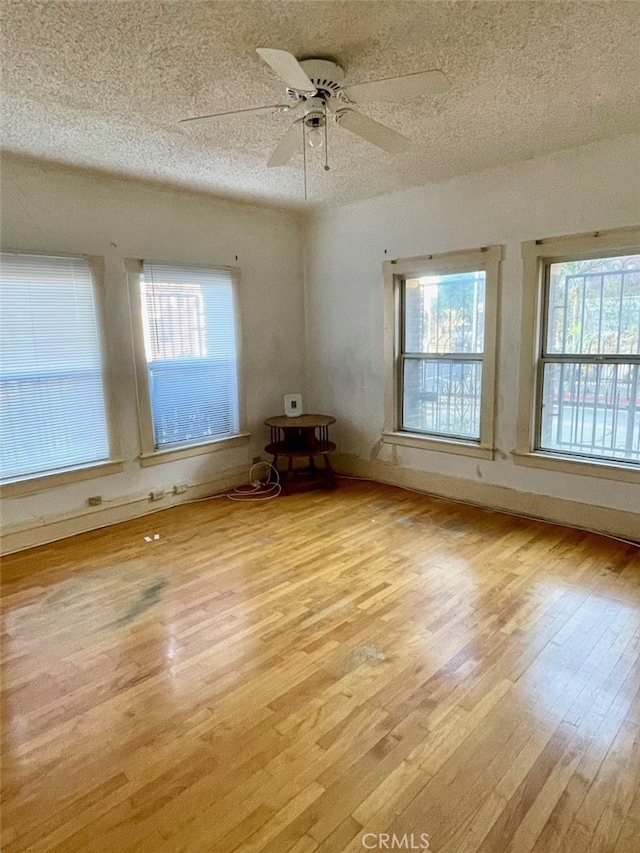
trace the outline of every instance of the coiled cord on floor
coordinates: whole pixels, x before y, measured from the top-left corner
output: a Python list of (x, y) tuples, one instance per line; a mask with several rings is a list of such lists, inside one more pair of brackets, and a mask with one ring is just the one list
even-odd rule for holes
[[(249, 471), (249, 483), (238, 486), (226, 493), (226, 497), (231, 500), (248, 502), (269, 500), (279, 496), (282, 490), (278, 471), (273, 465), (265, 461), (261, 461), (252, 465)], [(261, 473), (257, 473), (256, 469), (263, 469)]]

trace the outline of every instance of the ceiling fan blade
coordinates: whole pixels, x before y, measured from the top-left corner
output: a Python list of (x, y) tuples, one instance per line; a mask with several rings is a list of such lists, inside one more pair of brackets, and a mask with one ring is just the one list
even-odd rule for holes
[(286, 165), (294, 155), (302, 146), (302, 133), (300, 121), (295, 121), (281, 139), (271, 156), (267, 164), (268, 167), (278, 167)]
[(387, 127), (353, 110), (345, 110), (337, 113), (337, 119), (340, 126), (345, 128), (360, 137), (393, 155), (402, 153), (410, 143), (410, 140)]
[(264, 48), (257, 48), (257, 53), (269, 64), (272, 69), (289, 87), (302, 92), (311, 93), (316, 91), (316, 88), (307, 75), (293, 54), (283, 50)]
[(218, 118), (247, 113), (256, 113), (267, 112), (272, 110), (276, 110), (288, 111), (298, 105), (291, 106), (287, 104), (277, 104), (261, 107), (240, 109), (190, 118), (181, 119), (178, 123), (194, 125), (200, 123), (208, 123)]
[(449, 83), (445, 75), (440, 71), (432, 70), (367, 82), (350, 86), (345, 89), (346, 96), (354, 102), (381, 101), (402, 101), (422, 96), (436, 94), (446, 91), (449, 87)]

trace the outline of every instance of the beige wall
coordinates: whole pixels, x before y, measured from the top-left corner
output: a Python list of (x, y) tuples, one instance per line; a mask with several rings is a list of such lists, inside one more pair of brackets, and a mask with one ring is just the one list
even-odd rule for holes
[[(640, 221), (640, 137), (633, 136), (399, 193), (318, 212), (307, 225), (306, 268), (307, 366), (307, 399), (314, 408), (334, 414), (339, 421), (335, 431), (343, 469), (495, 506), (511, 505), (519, 511), (593, 525), (640, 538), (640, 487), (636, 485), (516, 466), (510, 454), (515, 445), (522, 276), (521, 242), (538, 238), (634, 225)], [(384, 421), (383, 306), (382, 264), (385, 260), (494, 245), (504, 244), (500, 309), (495, 462), (421, 449), (381, 446), (380, 441)], [(592, 508), (603, 507), (600, 520)], [(563, 517), (562, 500), (570, 515)]]
[[(57, 168), (24, 164), (5, 157), (2, 178), (2, 249), (41, 253), (79, 253), (106, 257), (105, 294), (108, 312), (116, 318), (110, 343), (114, 354), (117, 406), (115, 420), (125, 461), (125, 472), (55, 488), (19, 498), (3, 498), (2, 509), (5, 551), (165, 506), (173, 499), (150, 503), (149, 492), (183, 483), (190, 487), (180, 500), (211, 493), (231, 483), (245, 481), (252, 456), (260, 454), (267, 439), (263, 418), (283, 410), (283, 394), (304, 390), (304, 321), (302, 275), (302, 232), (299, 216), (273, 209), (224, 202), (205, 196), (157, 189), (130, 181), (104, 179)], [(184, 263), (239, 266), (241, 272), (240, 305), (247, 425), (251, 433), (251, 444), (142, 469), (138, 460), (140, 449), (127, 284), (123, 262), (125, 258), (149, 258)], [(86, 505), (89, 495), (102, 495), (103, 506), (94, 510)]]

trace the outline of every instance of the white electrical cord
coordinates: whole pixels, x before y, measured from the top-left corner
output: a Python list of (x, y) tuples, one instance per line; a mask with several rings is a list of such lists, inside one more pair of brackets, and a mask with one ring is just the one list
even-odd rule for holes
[[(276, 468), (268, 462), (262, 461), (252, 465), (249, 472), (249, 483), (238, 486), (231, 491), (226, 493), (226, 497), (231, 500), (248, 502), (270, 500), (281, 494), (281, 488), (279, 474)], [(266, 479), (262, 479), (255, 473), (255, 469), (266, 468)], [(265, 478), (265, 471), (263, 470), (261, 477)]]

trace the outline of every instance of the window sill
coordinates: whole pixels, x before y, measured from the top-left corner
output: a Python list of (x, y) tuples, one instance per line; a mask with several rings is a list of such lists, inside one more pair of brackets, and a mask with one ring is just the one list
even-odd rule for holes
[(139, 457), (142, 468), (214, 452), (248, 444), (250, 439), (249, 433), (242, 433), (229, 437), (181, 447), (174, 447), (143, 454)]
[(124, 460), (111, 460), (64, 471), (53, 472), (49, 474), (35, 476), (19, 480), (3, 482), (0, 486), (0, 494), (5, 498), (26, 496), (35, 494), (45, 490), (73, 483), (119, 473), (124, 470)]
[(592, 476), (602, 479), (608, 479), (640, 484), (640, 468), (636, 466), (627, 466), (623, 464), (617, 464), (609, 460), (605, 461), (576, 459), (571, 457), (540, 452), (525, 452), (514, 450), (511, 454), (515, 463), (522, 466), (552, 470), (563, 473)]
[(382, 435), (383, 442), (412, 448), (444, 452), (467, 456), (492, 460), (495, 452), (493, 448), (474, 443), (461, 440), (438, 438), (431, 436), (422, 436), (403, 432), (385, 431)]

